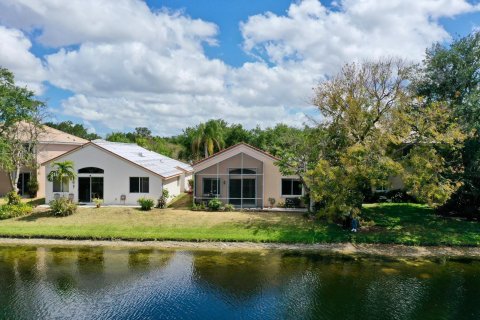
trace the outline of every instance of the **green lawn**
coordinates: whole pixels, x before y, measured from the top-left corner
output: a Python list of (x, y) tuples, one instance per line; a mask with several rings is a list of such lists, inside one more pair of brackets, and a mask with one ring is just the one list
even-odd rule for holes
[(422, 245), (480, 245), (480, 227), (478, 223), (444, 218), (433, 215), (432, 210), (422, 205), (404, 204), (377, 204), (365, 206), (362, 215), (367, 219), (374, 220), (377, 225), (357, 233), (349, 232), (336, 225), (325, 222), (314, 222), (297, 213), (263, 212), (195, 212), (180, 208), (156, 209), (149, 212), (143, 212), (133, 208), (79, 208), (78, 212), (68, 217), (52, 217), (46, 212), (36, 212), (29, 216), (0, 221), (0, 236), (35, 237), (85, 239), (187, 240), (194, 241), (242, 241), (296, 243), (344, 242), (369, 243), (396, 243)]

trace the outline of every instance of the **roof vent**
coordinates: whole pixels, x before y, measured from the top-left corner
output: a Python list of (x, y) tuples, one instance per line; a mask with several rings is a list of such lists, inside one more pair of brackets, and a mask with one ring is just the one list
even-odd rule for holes
[(145, 157), (146, 156), (142, 153), (144, 152), (140, 152), (137, 154), (141, 157)]

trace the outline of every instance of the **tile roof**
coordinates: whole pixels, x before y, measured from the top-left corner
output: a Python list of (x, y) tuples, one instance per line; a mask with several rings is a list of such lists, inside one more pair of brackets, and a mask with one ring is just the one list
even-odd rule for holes
[(24, 141), (31, 139), (32, 133), (36, 131), (38, 135), (37, 139), (40, 144), (60, 144), (81, 145), (89, 142), (88, 141), (79, 137), (69, 134), (51, 127), (44, 125), (37, 129), (33, 129), (33, 125), (31, 123), (24, 121), (16, 123), (17, 133), (20, 139)]

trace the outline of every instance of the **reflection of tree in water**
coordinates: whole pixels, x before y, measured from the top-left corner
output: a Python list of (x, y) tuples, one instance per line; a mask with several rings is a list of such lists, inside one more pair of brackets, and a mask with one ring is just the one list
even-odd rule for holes
[(37, 277), (36, 263), (37, 263), (37, 247), (8, 247), (0, 250), (0, 261), (2, 261), (2, 265), (6, 268), (5, 272), (13, 272), (13, 274), (18, 276), (22, 281), (34, 281)]
[(64, 274), (59, 274), (56, 278), (54, 283), (56, 288), (61, 295), (69, 294), (73, 292), (77, 286), (77, 283), (75, 279), (72, 275), (67, 273), (62, 273)]
[[(468, 306), (472, 309), (475, 304), (468, 301), (472, 297), (478, 297), (480, 293), (480, 278), (460, 272), (452, 273), (449, 268), (430, 262), (387, 262), (380, 260), (373, 260), (363, 259), (359, 261), (351, 260), (326, 260), (321, 263), (317, 260), (313, 268), (307, 268), (301, 277), (293, 279), (290, 284), (283, 287), (283, 294), (284, 308), (282, 317), (342, 319), (459, 319)], [(464, 314), (469, 314), (468, 318), (480, 318), (480, 308)], [(476, 279), (473, 284), (465, 278)]]
[(118, 250), (112, 249), (83, 247), (85, 248), (55, 248), (49, 249), (46, 260), (46, 280), (53, 284), (60, 295), (71, 293), (76, 290), (87, 292), (93, 292), (103, 289), (108, 290), (109, 287), (114, 287), (130, 281), (134, 281), (140, 277), (142, 272), (147, 272), (165, 267), (170, 259), (174, 255), (174, 251), (157, 251), (149, 249), (129, 250)]
[(78, 270), (80, 274), (99, 274), (103, 273), (104, 265), (104, 248), (79, 248), (77, 255), (77, 262)]
[(229, 252), (225, 253), (217, 252), (195, 252), (193, 263), (194, 272), (193, 276), (195, 280), (201, 284), (205, 284), (215, 290), (220, 290), (225, 293), (238, 299), (248, 299), (258, 294), (263, 290), (268, 290), (278, 285), (278, 276), (281, 256), (276, 253), (256, 252), (252, 253), (248, 252)]
[(37, 281), (36, 260), (36, 248), (32, 247), (0, 247), (0, 319), (8, 319), (19, 312), (18, 308), (14, 301), (11, 300), (12, 297), (17, 297), (17, 289), (22, 288), (29, 287)]
[(149, 268), (150, 264), (150, 259), (152, 252), (153, 254), (153, 249), (141, 249), (139, 250), (130, 250), (128, 253), (128, 265), (130, 269), (142, 269), (144, 270)]

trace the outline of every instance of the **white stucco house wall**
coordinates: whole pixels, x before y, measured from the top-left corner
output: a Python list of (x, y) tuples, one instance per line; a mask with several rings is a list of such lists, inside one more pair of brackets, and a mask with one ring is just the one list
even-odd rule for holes
[(47, 203), (52, 200), (61, 196), (71, 198), (76, 203), (92, 203), (94, 198), (101, 198), (106, 205), (137, 205), (137, 199), (144, 197), (156, 200), (160, 197), (163, 188), (167, 188), (172, 198), (188, 190), (188, 180), (192, 178), (193, 169), (190, 165), (143, 148), (135, 144), (110, 142), (102, 140), (94, 140), (44, 163), (46, 170), (46, 177), (52, 170), (52, 163), (69, 160), (74, 163), (76, 178), (68, 183), (64, 182), (63, 186), (58, 182), (45, 181), (46, 189), (45, 195)]

